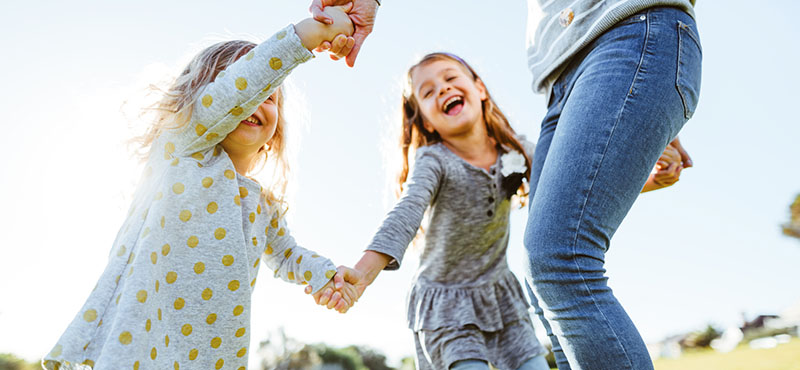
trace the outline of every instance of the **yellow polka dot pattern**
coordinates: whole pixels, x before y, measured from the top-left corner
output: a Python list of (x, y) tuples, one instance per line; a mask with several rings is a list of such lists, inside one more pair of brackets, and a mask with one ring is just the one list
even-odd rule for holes
[(214, 233), (214, 235), (217, 240), (221, 240), (225, 238), (226, 234), (226, 230), (223, 228), (217, 228)]
[(270, 59), (269, 63), (270, 67), (274, 70), (277, 70), (281, 68), (283, 63), (281, 59), (276, 57), (274, 57)]
[(246, 89), (248, 84), (247, 80), (244, 77), (240, 77), (235, 80), (235, 85), (237, 89), (241, 91)]
[(131, 343), (133, 338), (131, 333), (127, 331), (123, 331), (119, 336), (119, 342), (124, 345), (127, 345)]
[(210, 344), (212, 348), (217, 348), (221, 345), (222, 341), (221, 338), (217, 337), (216, 337), (211, 340)]
[[(229, 71), (226, 79), (223, 73), (200, 94), (185, 129), (164, 131), (156, 142), (157, 150), (146, 166), (142, 180), (152, 182), (153, 188), (130, 207), (130, 216), (123, 226), (124, 244), (116, 244), (111, 261), (120, 267), (108, 279), (111, 287), (98, 285), (97, 292), (112, 292), (102, 303), (87, 303), (75, 318), (85, 332), (96, 332), (100, 324), (117, 348), (126, 348), (131, 357), (115, 367), (122, 369), (188, 369), (213, 366), (219, 369), (246, 369), (249, 305), (247, 284), (254, 286), (262, 257), (272, 269), (280, 265), (279, 276), (285, 280), (288, 274), (297, 284), (314, 277), (314, 285), (328, 268), (319, 268), (304, 249), (295, 246), (281, 218), (283, 211), (279, 195), (273, 195), (236, 172), (228, 160), (220, 143), (231, 126), (253, 109), (252, 100), (240, 98), (248, 94), (259, 98), (276, 87), (282, 79), (270, 79), (271, 85), (250, 73), (247, 68), (273, 75), (280, 74), (273, 71), (293, 68), (296, 62), (282, 52), (261, 54), (257, 49), (244, 57), (251, 67)], [(51, 354), (87, 350), (78, 360), (91, 365), (95, 362), (94, 337), (75, 341), (75, 348), (54, 348)], [(102, 308), (110, 300), (119, 303), (111, 313), (133, 309), (139, 317), (128, 323), (116, 321)]]
[(232, 265), (234, 261), (234, 257), (231, 255), (225, 255), (224, 257), (223, 255), (222, 261), (221, 261), (224, 266), (230, 266)]
[(195, 127), (195, 131), (198, 136), (202, 136), (207, 130), (207, 129), (204, 125), (200, 124), (197, 124)]
[(203, 106), (207, 108), (210, 107), (213, 102), (213, 99), (211, 95), (206, 95), (202, 98), (201, 102)]

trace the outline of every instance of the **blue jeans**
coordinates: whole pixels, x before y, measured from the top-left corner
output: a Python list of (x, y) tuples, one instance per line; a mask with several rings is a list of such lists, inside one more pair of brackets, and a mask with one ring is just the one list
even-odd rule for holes
[[(450, 370), (488, 370), (489, 368), (488, 364), (484, 361), (480, 360), (471, 360), (461, 360), (454, 363), (450, 368)], [(543, 354), (530, 359), (521, 365), (517, 370), (551, 370)], [(514, 370), (512, 369), (503, 369), (506, 370)]]
[(526, 280), (532, 302), (550, 337), (559, 369), (654, 369), (645, 345), (633, 323), (607, 284), (604, 263), (612, 236), (633, 204), (660, 154), (695, 111), (700, 86), (701, 50), (695, 22), (688, 14), (673, 8), (655, 7), (629, 17), (601, 35), (572, 59), (553, 87), (547, 114), (543, 121), (532, 167), (529, 217), (524, 239), (529, 258), (529, 269)]

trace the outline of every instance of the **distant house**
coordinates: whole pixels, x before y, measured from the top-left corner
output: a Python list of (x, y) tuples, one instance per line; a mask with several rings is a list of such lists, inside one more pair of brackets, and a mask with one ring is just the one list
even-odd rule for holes
[(742, 327), (739, 328), (746, 333), (749, 331), (759, 330), (766, 329), (770, 329), (774, 328), (774, 322), (781, 317), (778, 315), (759, 315), (754, 319), (750, 321), (745, 321)]

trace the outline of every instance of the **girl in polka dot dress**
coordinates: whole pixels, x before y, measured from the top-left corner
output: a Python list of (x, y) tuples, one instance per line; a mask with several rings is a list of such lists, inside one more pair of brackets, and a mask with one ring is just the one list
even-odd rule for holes
[[(246, 369), (248, 356), (251, 295), (262, 260), (281, 280), (310, 286), (314, 292), (332, 284), (335, 273), (345, 301), (336, 308), (344, 311), (353, 301), (355, 290), (349, 285), (340, 286), (344, 278), (354, 282), (358, 274), (341, 266), (338, 271), (331, 261), (296, 245), (284, 222), (285, 207), (280, 194), (285, 187), (284, 126), (280, 83), (298, 65), (314, 57), (310, 49), (319, 46), (338, 53), (351, 47), (353, 27), (343, 7), (325, 9), (335, 20), (331, 26), (309, 19), (290, 25), (259, 45), (243, 41), (220, 42), (200, 52), (190, 63), (166, 93), (157, 108), (162, 113), (144, 141), (149, 147), (148, 161), (128, 215), (113, 244), (108, 265), (81, 310), (43, 362), (45, 369)], [(267, 163), (277, 174), (267, 189), (247, 176)]]

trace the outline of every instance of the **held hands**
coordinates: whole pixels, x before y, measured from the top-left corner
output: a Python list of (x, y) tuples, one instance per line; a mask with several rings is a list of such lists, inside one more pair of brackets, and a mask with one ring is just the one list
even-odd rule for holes
[(687, 151), (682, 146), (677, 136), (666, 148), (657, 162), (642, 191), (645, 192), (659, 189), (670, 186), (679, 181), (681, 171), (686, 168), (693, 166), (693, 163)]
[[(334, 309), (341, 313), (346, 313), (358, 299), (366, 287), (366, 283), (363, 274), (357, 270), (343, 266), (339, 266), (335, 275), (324, 287), (313, 294), (316, 303), (325, 306), (329, 309)], [(305, 288), (305, 294), (310, 294), (313, 289), (310, 285)]]
[[(354, 42), (352, 46), (341, 49), (340, 53), (336, 53), (330, 57), (335, 60), (345, 55), (347, 56), (346, 61), (348, 66), (353, 67), (357, 56), (366, 38), (372, 32), (374, 25), (377, 11), (379, 3), (375, 0), (312, 0), (309, 10), (310, 10), (315, 20), (329, 24), (336, 21), (329, 16), (326, 6), (327, 7), (334, 5), (342, 5), (352, 1), (354, 2), (352, 9), (348, 13), (350, 19), (355, 27), (355, 31), (353, 34)], [(332, 46), (331, 50), (335, 49)]]
[(355, 43), (355, 39), (349, 36), (355, 31), (353, 25), (347, 13), (352, 10), (353, 4), (345, 1), (344, 5), (325, 7), (324, 11), (320, 10), (320, 14), (325, 14), (331, 22), (323, 22), (315, 20), (311, 18), (303, 20), (295, 25), (295, 31), (305, 47), (310, 50), (314, 50), (318, 52), (325, 51), (330, 51), (335, 56), (342, 57), (348, 54)]

